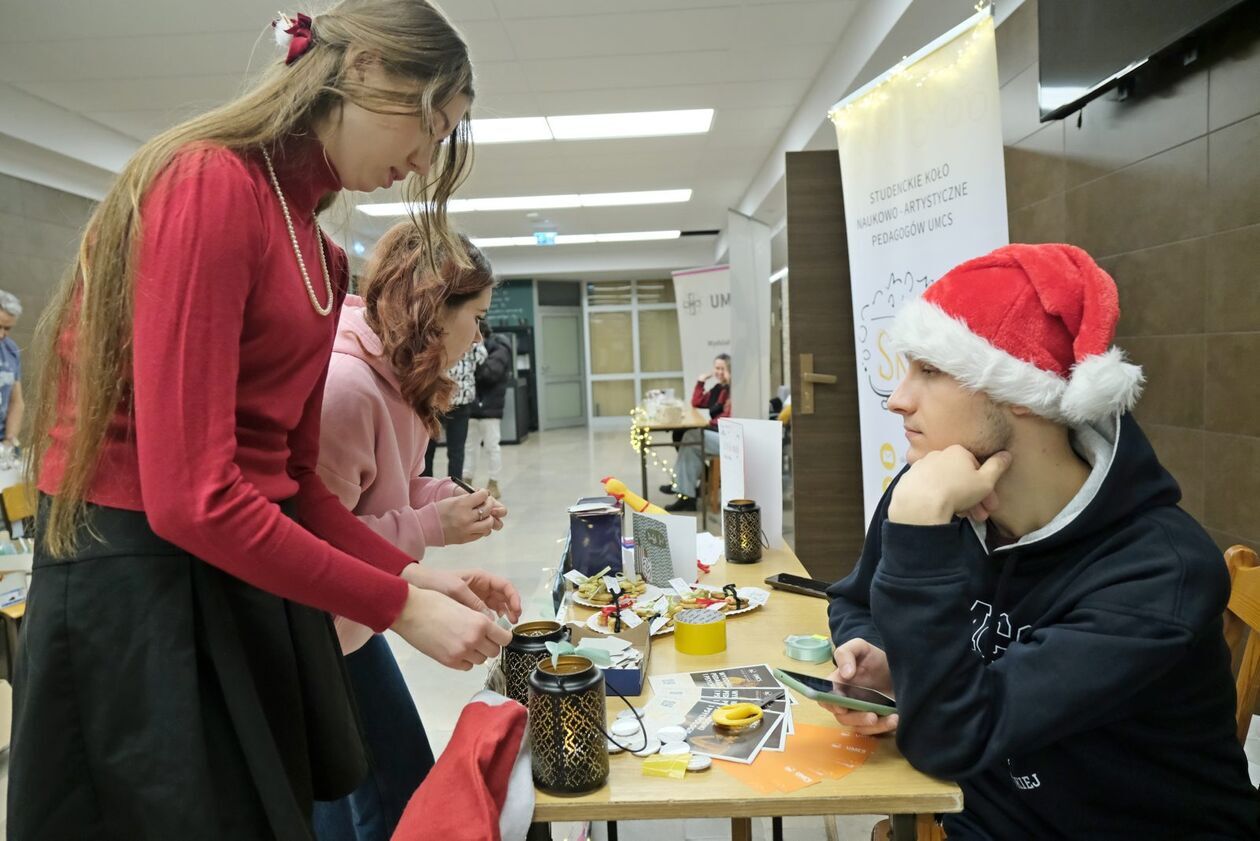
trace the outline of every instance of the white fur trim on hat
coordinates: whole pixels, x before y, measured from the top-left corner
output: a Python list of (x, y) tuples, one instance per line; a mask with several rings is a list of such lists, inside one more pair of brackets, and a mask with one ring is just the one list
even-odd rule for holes
[(1058, 419), (1061, 399), (1068, 384), (1062, 378), (1005, 352), (971, 331), (965, 322), (949, 315), (937, 306), (921, 298), (916, 298), (905, 303), (898, 309), (890, 334), (893, 349), (939, 368), (970, 389), (983, 392), (999, 402), (1026, 407), (1044, 417)]
[(1145, 375), (1140, 367), (1125, 361), (1123, 352), (1118, 348), (1112, 347), (1104, 353), (1085, 358), (1075, 365), (1060, 404), (1060, 412), (1063, 419), (1072, 424), (1085, 423), (1132, 409), (1141, 395)]
[(1067, 380), (1001, 350), (970, 330), (966, 323), (949, 315), (936, 305), (916, 297), (899, 308), (889, 334), (893, 350), (937, 367), (952, 376), (969, 389), (982, 392), (998, 402), (1025, 407), (1043, 417), (1070, 424), (1095, 421), (1132, 408), (1140, 395), (1144, 378), (1140, 367), (1124, 361), (1123, 354), (1117, 347), (1087, 358), (1074, 366), (1071, 379)]

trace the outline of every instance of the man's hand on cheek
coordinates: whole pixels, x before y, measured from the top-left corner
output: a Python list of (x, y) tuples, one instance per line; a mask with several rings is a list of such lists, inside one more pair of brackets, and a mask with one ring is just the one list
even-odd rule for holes
[(998, 452), (981, 464), (972, 453), (960, 445), (953, 445), (943, 450), (931, 452), (920, 458), (900, 480), (894, 493), (889, 508), (889, 521), (910, 525), (939, 525), (948, 523), (956, 515), (969, 515), (981, 521), (986, 519), (997, 509), (998, 501), (994, 490), (998, 481), (1011, 464), (1011, 455), (1005, 451)]

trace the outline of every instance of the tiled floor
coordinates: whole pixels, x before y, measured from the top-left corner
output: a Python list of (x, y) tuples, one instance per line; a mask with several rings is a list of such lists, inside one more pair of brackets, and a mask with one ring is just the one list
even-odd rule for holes
[[(634, 489), (639, 487), (637, 458), (630, 449), (627, 432), (590, 432), (584, 428), (532, 435), (522, 445), (504, 446), (504, 469), (499, 481), (503, 498), (510, 512), (505, 530), (477, 543), (431, 551), (424, 562), (450, 569), (478, 566), (507, 575), (525, 595), (537, 593), (546, 573), (559, 559), (566, 524), (565, 509), (578, 497), (600, 493), (599, 478), (611, 474), (625, 479)], [(485, 668), (466, 673), (443, 669), (391, 636), (391, 642), (423, 717), (435, 751), (444, 747), (465, 700), (484, 685)], [(695, 841), (730, 838), (728, 821), (697, 821), (623, 822), (620, 826), (621, 841)], [(826, 837), (821, 818), (786, 820), (786, 837), (794, 841), (819, 841)], [(866, 841), (876, 816), (856, 816), (839, 819), (839, 837), (848, 841)], [(1260, 725), (1254, 723), (1247, 747), (1254, 782), (1260, 783)], [(7, 781), (7, 752), (0, 754), (0, 833), (3, 827)], [(754, 821), (754, 839), (770, 839), (769, 819)], [(527, 614), (542, 615), (548, 607), (538, 602), (526, 605)], [(445, 471), (445, 451), (438, 450), (438, 475)], [(664, 482), (664, 473), (650, 475), (652, 488)], [(603, 841), (603, 827), (596, 825), (594, 838)], [(565, 827), (556, 826), (556, 841), (564, 838)], [(478, 484), (484, 484), (486, 476), (477, 476)]]

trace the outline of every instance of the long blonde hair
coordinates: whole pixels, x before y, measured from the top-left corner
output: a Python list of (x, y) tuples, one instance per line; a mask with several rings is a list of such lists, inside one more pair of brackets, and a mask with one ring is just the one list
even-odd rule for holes
[[(334, 116), (344, 100), (379, 113), (416, 114), (428, 128), (439, 125), (438, 111), (459, 93), (473, 99), (473, 75), (466, 43), (438, 9), (425, 0), (343, 0), (313, 19), (313, 46), (289, 66), (280, 57), (242, 97), (168, 130), (145, 143), (129, 161), (89, 220), (76, 260), (53, 297), (37, 328), (36, 353), (42, 364), (37, 381), (30, 475), (38, 479), (59, 416), (59, 394), (73, 406), (73, 429), (65, 443), (64, 470), (58, 491), (39, 530), (44, 545), (53, 555), (65, 555), (74, 549), (77, 530), (84, 523), (84, 498), (93, 482), (111, 417), (130, 406), (135, 256), (142, 232), (140, 206), (149, 187), (180, 150), (192, 143), (213, 143), (244, 155), (262, 148), (277, 151), (290, 139), (312, 134), (316, 121)], [(427, 180), (409, 179), (408, 196), (428, 254), (447, 253), (463, 259), (463, 250), (446, 224), (446, 202), (465, 176), (472, 157), (467, 116), (439, 150)], [(409, 93), (374, 89), (356, 80), (356, 71), (371, 62), (414, 87)], [(60, 336), (74, 329), (74, 364), (61, 357)]]

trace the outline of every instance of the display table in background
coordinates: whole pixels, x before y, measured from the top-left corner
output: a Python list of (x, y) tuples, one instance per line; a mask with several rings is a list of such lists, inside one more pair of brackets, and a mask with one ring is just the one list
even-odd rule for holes
[(704, 445), (702, 432), (698, 442), (689, 440), (678, 442), (672, 440), (659, 442), (653, 440), (653, 432), (665, 432), (699, 430), (707, 429), (710, 422), (709, 418), (694, 408), (687, 408), (679, 421), (667, 421), (647, 416), (640, 407), (633, 415), (636, 419), (633, 432), (640, 457), (642, 489), (642, 495), (645, 500), (651, 499), (647, 467), (648, 449), (660, 447), (684, 447), (695, 446), (700, 448), (702, 467), (700, 474), (700, 483), (696, 495), (697, 506), (700, 514), (702, 529), (707, 529), (707, 506), (705, 502), (705, 492)]

